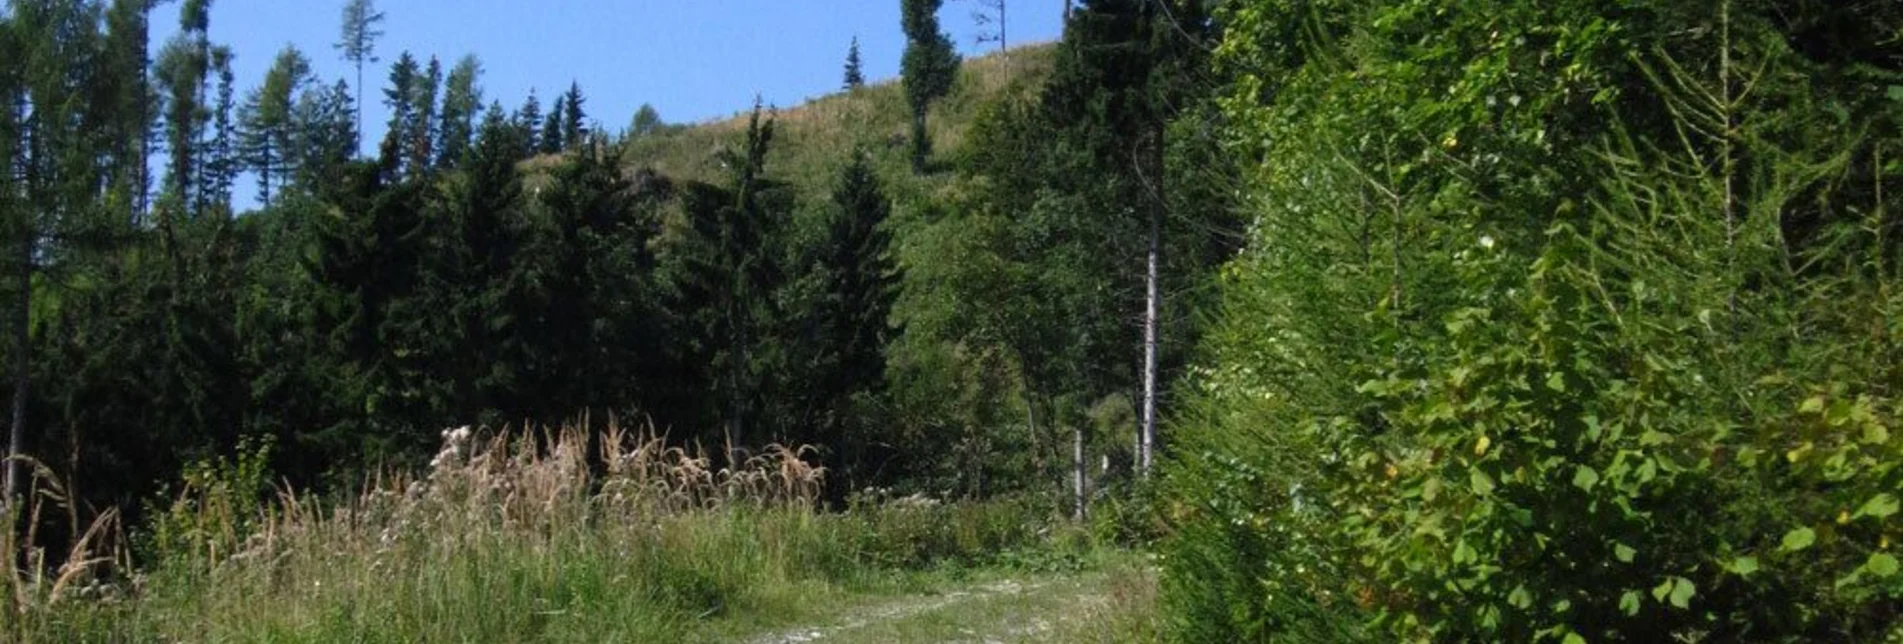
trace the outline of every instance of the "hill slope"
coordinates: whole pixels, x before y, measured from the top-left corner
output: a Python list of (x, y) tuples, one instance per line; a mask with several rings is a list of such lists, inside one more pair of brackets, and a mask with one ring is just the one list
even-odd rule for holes
[[(767, 166), (770, 176), (793, 183), (806, 198), (824, 198), (838, 168), (855, 146), (868, 150), (887, 185), (900, 186), (911, 182), (906, 144), (910, 118), (900, 81), (895, 79), (816, 99), (799, 106), (775, 111), (776, 131)], [(952, 94), (934, 105), (928, 123), (937, 157), (958, 149), (979, 105), (1006, 92), (1034, 92), (1051, 72), (1055, 46), (1045, 42), (964, 61)], [(622, 159), (629, 169), (647, 168), (674, 179), (720, 182), (725, 179), (716, 160), (716, 151), (736, 144), (744, 135), (748, 113), (744, 110), (724, 119), (676, 128), (627, 142)]]

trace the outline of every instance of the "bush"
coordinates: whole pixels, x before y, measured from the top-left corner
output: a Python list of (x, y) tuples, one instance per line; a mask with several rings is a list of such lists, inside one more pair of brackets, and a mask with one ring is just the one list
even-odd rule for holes
[(1692, 12), (1671, 3), (1376, 3), (1322, 12), (1304, 2), (1232, 4), (1224, 53), (1243, 78), (1225, 105), (1237, 143), (1266, 160), (1251, 184), (1257, 218), (1250, 248), (1226, 270), (1224, 318), (1212, 335), (1192, 410), (1177, 419), (1178, 449), (1167, 483), (1164, 597), (1170, 634), (1182, 640), (1865, 641), (1902, 637), (1903, 582), (1893, 550), (1903, 445), (1889, 435), (1903, 406), (1897, 224), (1903, 165), (1886, 160), (1903, 130), (1895, 104), (1874, 99), (1871, 82), (1903, 86), (1892, 58), (1816, 48), (1806, 23), (1886, 18), (1836, 6), (1776, 14), (1743, 2)]

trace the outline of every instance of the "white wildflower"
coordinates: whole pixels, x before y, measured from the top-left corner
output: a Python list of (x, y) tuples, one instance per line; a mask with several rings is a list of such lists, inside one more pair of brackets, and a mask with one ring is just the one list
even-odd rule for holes
[(1482, 235), (1479, 239), (1480, 246), (1489, 250), (1493, 249), (1495, 245), (1495, 240), (1489, 235)]

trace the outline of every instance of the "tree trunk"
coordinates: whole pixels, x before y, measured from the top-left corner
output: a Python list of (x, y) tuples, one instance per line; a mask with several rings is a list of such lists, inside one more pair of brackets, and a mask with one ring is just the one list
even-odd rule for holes
[(1142, 380), (1141, 441), (1138, 456), (1138, 468), (1141, 476), (1147, 478), (1151, 473), (1156, 435), (1157, 409), (1158, 352), (1160, 316), (1160, 285), (1161, 221), (1165, 207), (1164, 129), (1158, 124), (1154, 132), (1155, 193), (1152, 197), (1148, 220), (1148, 247), (1145, 278), (1144, 359)]
[(1088, 497), (1085, 452), (1085, 439), (1083, 425), (1079, 424), (1073, 428), (1073, 467), (1074, 519), (1080, 523), (1088, 519)]
[(3, 493), (7, 510), (11, 510), (21, 488), (19, 458), (24, 453), (27, 404), (30, 391), (30, 337), (29, 322), (30, 316), (32, 263), (34, 251), (34, 232), (31, 225), (22, 227), (18, 261), (19, 291), (14, 319), (15, 345), (13, 382), (14, 386), (10, 423), (7, 457), (5, 468)]

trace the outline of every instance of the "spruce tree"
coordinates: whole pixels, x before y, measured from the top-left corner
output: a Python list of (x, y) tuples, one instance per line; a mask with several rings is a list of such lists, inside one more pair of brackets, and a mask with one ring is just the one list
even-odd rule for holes
[(558, 96), (542, 124), (541, 134), (539, 138), (538, 152), (545, 155), (561, 153), (566, 143), (562, 123), (562, 116), (565, 111), (566, 96)]
[(571, 87), (561, 100), (561, 104), (556, 111), (561, 114), (561, 131), (562, 149), (567, 150), (577, 149), (586, 142), (587, 131), (585, 123), (586, 113), (583, 107), (586, 101), (577, 83), (571, 82)]
[(438, 93), (443, 79), (441, 64), (437, 58), (432, 56), (413, 89), (412, 113), (405, 127), (408, 140), (406, 166), (410, 173), (416, 175), (427, 174), (436, 158), (434, 151)]
[(865, 80), (863, 75), (859, 41), (856, 35), (851, 42), (845, 62), (842, 89), (849, 91), (857, 89), (864, 85)]
[(415, 103), (421, 81), (419, 65), (411, 54), (406, 51), (401, 54), (389, 73), (388, 85), (384, 90), (384, 103), (390, 111), (384, 138), (379, 148), (379, 165), (396, 177), (404, 176), (404, 163), (411, 158), (410, 149), (414, 142), (412, 132), (417, 110)]
[(540, 130), (544, 124), (540, 103), (533, 88), (523, 103), (515, 112), (511, 121), (517, 132), (517, 141), (521, 146), (519, 156), (526, 158), (539, 153)]

